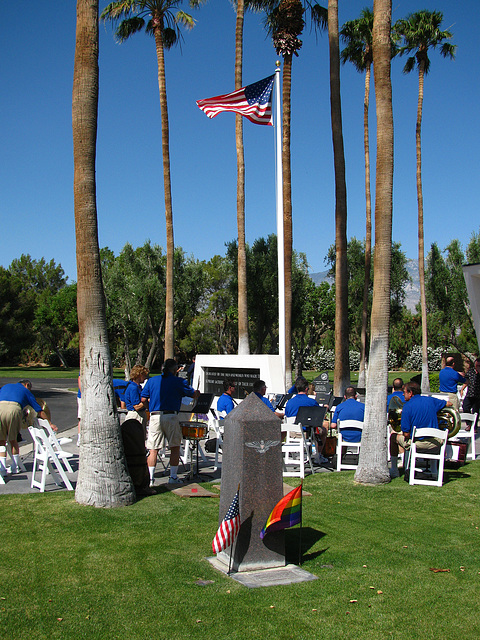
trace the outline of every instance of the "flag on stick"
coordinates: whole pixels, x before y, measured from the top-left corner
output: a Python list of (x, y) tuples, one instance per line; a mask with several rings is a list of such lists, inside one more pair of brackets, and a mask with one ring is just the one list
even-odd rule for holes
[(240, 528), (239, 499), (239, 491), (238, 489), (227, 512), (219, 527), (217, 532), (212, 542), (212, 548), (214, 553), (217, 554), (232, 544), (236, 537)]
[(260, 538), (263, 539), (267, 533), (292, 527), (301, 522), (302, 512), (302, 483), (299, 487), (295, 488), (280, 500), (273, 509), (264, 527), (260, 533)]
[(275, 76), (273, 75), (264, 79), (228, 94), (217, 96), (211, 98), (199, 100), (196, 102), (199, 108), (206, 113), (209, 118), (213, 118), (221, 112), (235, 112), (245, 117), (255, 124), (272, 125), (272, 114), (271, 97)]

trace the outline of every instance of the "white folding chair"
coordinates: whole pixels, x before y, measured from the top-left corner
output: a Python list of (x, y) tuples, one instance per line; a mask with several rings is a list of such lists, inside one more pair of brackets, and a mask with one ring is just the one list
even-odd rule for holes
[(357, 469), (358, 464), (349, 464), (342, 462), (342, 446), (345, 450), (344, 455), (349, 453), (358, 455), (360, 451), (361, 442), (352, 442), (344, 441), (342, 437), (342, 429), (353, 429), (357, 430), (361, 433), (363, 429), (363, 422), (356, 420), (344, 420), (342, 421), (338, 421), (337, 426), (337, 459), (336, 470), (340, 471), (343, 469)]
[(285, 418), (285, 422), (281, 433), (285, 433), (285, 440), (282, 444), (283, 464), (283, 476), (305, 478), (305, 467), (308, 462), (312, 475), (314, 471), (309, 448), (310, 444), (306, 438), (301, 424), (295, 424), (295, 417)]
[(461, 441), (465, 440), (470, 441), (470, 452), (467, 451), (466, 459), (476, 460), (475, 430), (478, 419), (478, 413), (473, 414), (469, 413), (460, 413), (461, 423), (461, 428), (454, 437), (449, 441), (452, 442)]
[[(34, 445), (34, 460), (32, 473), (31, 488), (38, 488), (41, 492), (45, 492), (45, 483), (47, 474), (50, 472), (55, 483), (60, 487), (62, 480), (68, 490), (74, 490), (65, 472), (59, 459), (50, 442), (46, 433), (43, 429), (35, 427), (29, 427), (29, 431), (31, 435)], [(37, 470), (41, 472), (41, 478), (40, 482), (35, 480)], [(54, 465), (59, 473), (54, 470)]]
[[(444, 430), (432, 428), (420, 428), (414, 427), (412, 435), (411, 444), (409, 452), (409, 460), (408, 464), (409, 470), (409, 484), (412, 485), (416, 484), (436, 486), (442, 486), (445, 457), (445, 453), (448, 436), (448, 430)], [(437, 479), (417, 478), (415, 475), (417, 459), (423, 459), (432, 461), (432, 468), (431, 466), (432, 476), (437, 470)], [(432, 437), (441, 440), (440, 450), (434, 453), (428, 450), (418, 450), (418, 438), (423, 438), (425, 437)]]
[[(67, 472), (72, 473), (74, 472), (69, 462), (69, 458), (72, 458), (74, 454), (63, 450), (61, 446), (61, 441), (57, 437), (50, 424), (47, 420), (38, 418), (38, 425), (43, 428), (46, 432), (50, 443), (53, 449), (56, 453), (58, 458), (64, 465)], [(69, 438), (61, 439), (70, 443), (72, 440)]]

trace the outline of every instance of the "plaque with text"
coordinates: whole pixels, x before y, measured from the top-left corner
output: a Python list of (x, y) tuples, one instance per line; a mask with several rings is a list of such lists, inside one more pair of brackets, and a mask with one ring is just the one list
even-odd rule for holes
[(214, 367), (204, 367), (205, 381), (205, 392), (220, 396), (224, 391), (223, 384), (224, 380), (229, 379), (234, 380), (236, 387), (233, 397), (239, 399), (244, 399), (246, 394), (252, 392), (253, 383), (260, 378), (260, 368), (240, 368)]

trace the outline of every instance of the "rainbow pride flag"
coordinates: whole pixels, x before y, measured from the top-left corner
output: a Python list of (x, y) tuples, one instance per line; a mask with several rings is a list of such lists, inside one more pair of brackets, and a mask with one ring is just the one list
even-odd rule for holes
[(280, 500), (273, 509), (265, 525), (259, 534), (262, 540), (267, 533), (292, 527), (301, 522), (302, 516), (302, 483), (299, 487), (295, 488)]

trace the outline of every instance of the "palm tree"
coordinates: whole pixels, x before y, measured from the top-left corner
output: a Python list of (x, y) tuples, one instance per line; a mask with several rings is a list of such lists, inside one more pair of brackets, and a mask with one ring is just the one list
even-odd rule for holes
[(412, 14), (405, 19), (397, 21), (394, 28), (403, 38), (403, 43), (400, 49), (400, 55), (407, 54), (413, 54), (408, 58), (403, 70), (405, 74), (411, 72), (414, 68), (418, 68), (419, 84), (416, 129), (416, 146), (418, 221), (418, 254), (420, 289), (420, 296), (422, 323), (422, 392), (429, 392), (427, 345), (427, 316), (425, 292), (424, 243), (423, 199), (422, 184), (421, 142), (421, 131), (423, 104), (424, 76), (428, 73), (430, 66), (428, 52), (430, 48), (434, 49), (440, 45), (440, 52), (443, 57), (454, 58), (456, 46), (444, 41), (452, 37), (452, 32), (439, 30), (444, 15), (437, 11), (423, 10)]
[(347, 237), (346, 233), (347, 215), (345, 165), (342, 124), (340, 88), (340, 63), (338, 17), (338, 0), (328, 0), (328, 25), (330, 60), (330, 93), (332, 134), (334, 155), (335, 187), (336, 204), (335, 209), (335, 245), (336, 249), (335, 272), (335, 294), (336, 300), (335, 323), (335, 350), (334, 393), (342, 396), (350, 381), (348, 340), (349, 336), (348, 317), (348, 280), (347, 257)]
[[(180, 41), (181, 36), (179, 27), (193, 28), (194, 22), (192, 16), (181, 10), (175, 11), (182, 0), (118, 0), (109, 4), (100, 15), (103, 20), (112, 20), (117, 26), (115, 33), (117, 39), (122, 42), (145, 27), (146, 33), (154, 36), (156, 49), (158, 70), (158, 80), (161, 114), (163, 168), (167, 250), (165, 328), (165, 359), (174, 357), (174, 303), (173, 280), (174, 245), (173, 218), (170, 167), (169, 126), (167, 103), (164, 51), (169, 49)], [(190, 0), (190, 6), (198, 6), (198, 0)]]
[(358, 72), (365, 73), (364, 110), (364, 138), (365, 172), (366, 218), (365, 267), (361, 336), (360, 359), (358, 386), (365, 387), (366, 356), (366, 337), (368, 318), (368, 304), (370, 285), (371, 255), (371, 197), (370, 174), (369, 131), (369, 107), (371, 66), (373, 61), (372, 42), (373, 20), (373, 12), (367, 8), (362, 10), (360, 17), (355, 20), (346, 22), (339, 33), (346, 44), (341, 54), (342, 63), (349, 61), (353, 63)]
[(390, 39), (392, 0), (375, 0), (374, 7), (373, 40), (372, 38), (377, 124), (377, 148), (375, 216), (374, 287), (371, 320), (370, 354), (367, 378), (367, 389), (364, 428), (358, 468), (355, 474), (355, 481), (364, 484), (379, 484), (388, 482), (390, 478), (387, 466), (386, 432), (385, 428), (386, 400), (385, 390), (387, 385), (388, 375), (387, 357), (388, 353), (390, 309), (390, 287), (393, 192), (393, 122), (391, 76), (391, 50)]
[(72, 105), (72, 114), (74, 157), (74, 197), (77, 267), (77, 302), (80, 338), (80, 359), (82, 383), (82, 412), (79, 474), (75, 494), (77, 502), (102, 507), (111, 507), (131, 504), (135, 499), (135, 492), (126, 467), (112, 382), (112, 366), (109, 348), (97, 226), (95, 169), (98, 96), (98, 0), (77, 0), (77, 24)]

